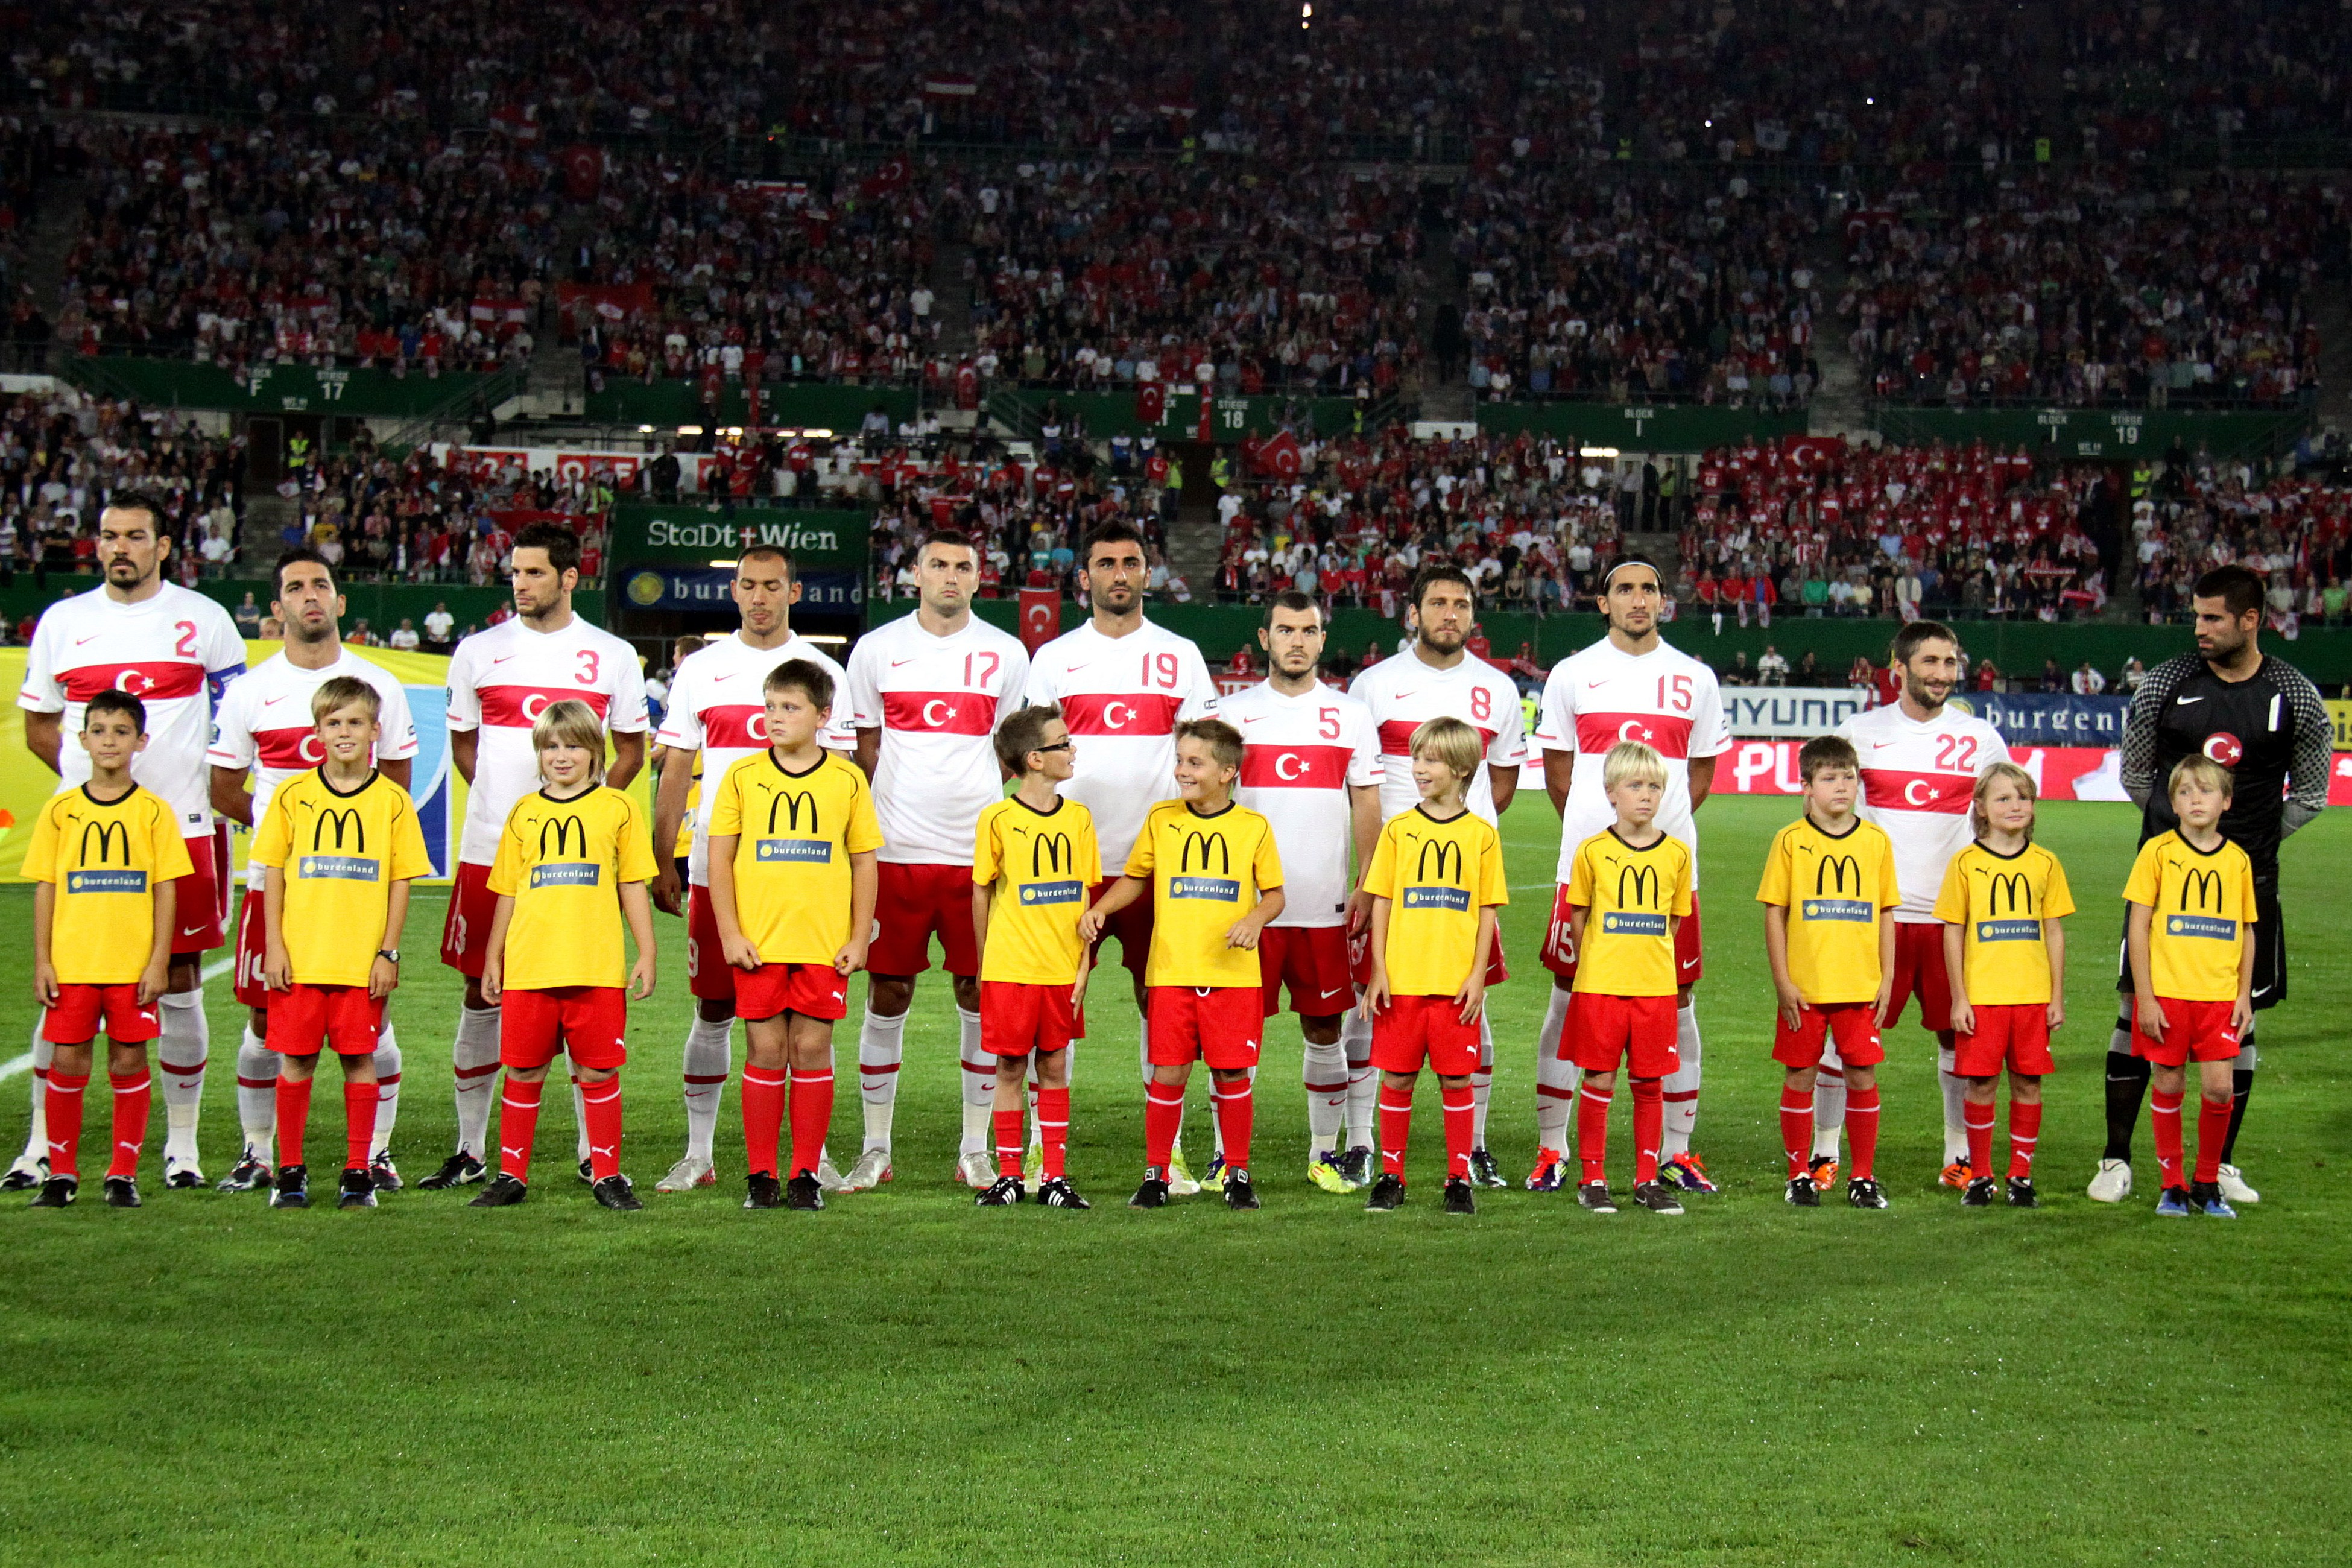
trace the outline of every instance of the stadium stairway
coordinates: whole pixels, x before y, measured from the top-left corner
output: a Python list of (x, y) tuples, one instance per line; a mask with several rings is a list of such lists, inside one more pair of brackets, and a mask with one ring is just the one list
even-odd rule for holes
[(1222, 536), (1213, 509), (1186, 506), (1167, 531), (1168, 553), (1171, 572), (1184, 579), (1196, 602), (1209, 602), (1216, 590), (1222, 547)]
[(2322, 426), (2352, 427), (2352, 284), (2341, 279), (2324, 279), (2313, 288), (2312, 317), (2319, 331), (2321, 343), (2319, 415)]

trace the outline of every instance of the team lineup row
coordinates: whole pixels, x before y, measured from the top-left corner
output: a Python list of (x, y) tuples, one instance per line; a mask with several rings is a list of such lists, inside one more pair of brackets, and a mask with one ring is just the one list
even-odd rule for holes
[[(1431, 821), (1412, 739), (1433, 719), (1461, 722), (1476, 754), (1459, 782), (1465, 814), (1492, 830), (1527, 750), (1510, 680), (1464, 650), (1474, 605), (1469, 583), (1440, 567), (1414, 586), (1415, 642), (1341, 693), (1317, 679), (1321, 617), (1308, 600), (1275, 605), (1263, 635), (1274, 670), (1264, 686), (1219, 699), (1197, 648), (1141, 618), (1142, 542), (1115, 525), (1087, 542), (1088, 622), (1030, 656), (970, 613), (974, 552), (952, 534), (925, 544), (917, 613), (862, 637), (844, 671), (789, 628), (797, 586), (787, 557), (753, 552), (736, 565), (740, 628), (680, 664), (660, 734), (654, 821), (640, 847), (677, 843), (698, 771), (706, 782), (680, 868), (648, 848), (650, 901), (688, 914), (689, 977), (699, 1005), (684, 1053), (689, 1147), (661, 1187), (707, 1185), (734, 1016), (751, 1020), (743, 1091), (746, 1119), (831, 1093), (830, 1018), (845, 1016), (849, 970), (870, 972), (858, 1056), (866, 1134), (856, 1161), (837, 1175), (818, 1143), (806, 1194), (888, 1181), (899, 1044), (914, 979), (943, 946), (962, 1026), (965, 1128), (958, 1173), (986, 1198), (1006, 1180), (1003, 1117), (1033, 1097), (1029, 1160), (1039, 1167), (1066, 1121), (1066, 1080), (1036, 1047), (1034, 1097), (1000, 1072), (989, 1029), (988, 921), (974, 921), (975, 836), (1023, 759), (999, 756), (1011, 716), (1054, 703), (1071, 741), (1058, 798), (1088, 814), (1103, 864), (1127, 871), (1052, 910), (1119, 938), (1142, 1015), (1151, 1167), (1174, 1193), (1191, 1186), (1173, 1122), (1164, 1152), (1155, 1133), (1180, 1051), (1210, 1060), (1220, 1140), (1209, 1175), (1246, 1196), (1248, 1070), (1223, 1066), (1205, 1048), (1242, 1011), (1208, 998), (1240, 986), (1156, 984), (1158, 929), (1223, 909), (1252, 998), (1286, 984), (1304, 1024), (1314, 1177), (1323, 1186), (1379, 1188), (1370, 1150), (1385, 1019), (1427, 1009), (1360, 1005), (1381, 963), (1371, 876), (1381, 837), (1410, 810)], [(209, 602), (165, 591), (150, 520), (129, 503), (104, 517), (106, 586), (45, 616), (22, 695), (29, 740), (73, 790), (92, 777), (88, 750), (61, 747), (63, 721), (101, 689), (142, 692), (150, 721), (130, 772), (173, 808), (195, 854), (154, 996), (168, 1119), (166, 1184), (197, 1185), (193, 1106), (173, 1097), (204, 1065), (172, 1026), (202, 1017), (193, 956), (223, 934), (210, 813), (268, 825), (270, 796), (332, 749), (307, 700), (337, 675), (366, 680), (382, 710), (373, 764), (397, 786), (415, 743), (398, 686), (339, 647), (331, 570), (296, 552), (278, 573), (287, 648), (245, 674), (240, 647), (204, 620)], [(570, 613), (574, 544), (559, 530), (518, 542), (514, 620), (462, 644), (450, 669), (452, 755), (473, 784), (442, 955), (468, 976), (455, 1048), (460, 1145), (425, 1186), (481, 1182), (501, 1035), (570, 1040), (592, 1175), (604, 1104), (617, 1124), (618, 1089), (579, 1048), (602, 1025), (587, 1004), (555, 1005), (504, 968), (508, 922), (533, 901), (501, 904), (499, 843), (528, 797), (560, 795), (532, 728), (567, 697), (582, 701), (620, 784), (643, 764), (648, 724), (634, 653)], [(1612, 572), (1601, 595), (1609, 636), (1553, 670), (1535, 737), (1564, 826), (1560, 893), (1543, 956), (1557, 978), (1538, 1053), (1538, 1158), (1529, 1186), (1565, 1185), (1570, 1102), (1605, 1109), (1611, 1070), (1562, 1058), (1572, 1009), (1581, 910), (1568, 896), (1577, 855), (1622, 818), (1602, 765), (1620, 741), (1646, 743), (1664, 773), (1652, 817), (1686, 854), (1726, 729), (1711, 675), (1657, 638), (1657, 574), (1637, 562)], [(1906, 696), (1851, 724), (1859, 815), (1885, 837), (1898, 896), (1885, 909), (1887, 1017), (1917, 994), (1930, 1026), (1951, 1022), (1937, 897), (1947, 865), (1973, 838), (1969, 800), (2002, 750), (1997, 733), (1943, 702), (1958, 673), (1956, 638), (1923, 622), (1895, 648)], [(874, 843), (816, 861), (752, 860), (742, 882), (711, 848), (814, 855), (718, 818), (739, 763), (763, 756), (781, 777), (765, 679), (782, 664), (803, 664), (833, 689), (812, 706), (812, 754), (864, 788)], [(1633, 1074), (1637, 1124), (1654, 1096), (1661, 1126), (1636, 1189), (1705, 1190), (1705, 1166), (1689, 1152), (1701, 1055), (1690, 988), (1700, 969), (1696, 901), (1664, 917), (1676, 1005), (1639, 1007), (1625, 1039), (1672, 1033), (1672, 1068)], [(226, 1186), (276, 1186), (282, 1146), (289, 1052), (269, 1048), (291, 993), (273, 984), (267, 866), (259, 854), (239, 924), (238, 994), (256, 1008), (238, 1061), (245, 1151)], [(1172, 871), (1182, 890), (1156, 885), (1147, 818), (1201, 807), (1200, 789), (1231, 791), (1283, 871), (1274, 883)], [(761, 961), (728, 902), (768, 874), (807, 875), (839, 877), (837, 918), (868, 934), (824, 956), (822, 996), (814, 959)], [(1811, 1085), (1810, 1148), (1790, 1147), (1814, 1191), (1831, 1184), (1839, 1123), (1853, 1120), (1855, 1179), (1867, 1184), (1876, 1090), (1832, 1052)], [(1485, 1133), (1492, 1032), (1465, 997), (1455, 1022), (1477, 1035), (1466, 1071), (1439, 1070), (1451, 1123), (1462, 1112), (1465, 1185), (1502, 1184)], [(1948, 1178), (1979, 1200), (1990, 1157), (1976, 1144), (1971, 1079), (1954, 1057), (1946, 1065)], [(386, 1146), (400, 1071), (390, 1027), (374, 1032), (375, 1132), (353, 1162), (372, 1192), (399, 1183)], [(37, 1049), (36, 1137), (8, 1180), (38, 1186), (58, 1141), (42, 1123), (58, 1073)], [(509, 1060), (501, 1122), (536, 1110), (535, 1068)], [(1204, 752), (1181, 804), (1160, 802), (1188, 750)], [(1202, 896), (1230, 882), (1269, 889), (1266, 908)], [(797, 963), (800, 989), (780, 998), (759, 970)], [(2157, 1063), (2159, 1155), (2169, 1092)], [(1266, 1006), (1255, 1005), (1247, 1034), (1253, 1058)], [(397, 940), (377, 962), (397, 982)], [(1186, 731), (1207, 719), (1235, 737)]]

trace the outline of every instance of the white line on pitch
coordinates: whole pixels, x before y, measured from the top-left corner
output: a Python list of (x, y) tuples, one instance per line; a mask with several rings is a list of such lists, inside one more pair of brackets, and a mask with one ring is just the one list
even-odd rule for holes
[[(0, 1062), (0, 1083), (30, 1070), (34, 1062), (33, 1053), (28, 1051), (5, 1062)], [(216, 961), (205, 966), (201, 973), (202, 981), (209, 982), (227, 973), (234, 968), (234, 957)]]

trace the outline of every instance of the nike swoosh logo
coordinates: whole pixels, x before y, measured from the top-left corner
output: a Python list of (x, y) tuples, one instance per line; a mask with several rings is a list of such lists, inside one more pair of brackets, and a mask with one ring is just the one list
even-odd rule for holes
[(490, 662), (493, 666), (506, 662), (515, 656), (509, 655), (493, 658)]
[(74, 646), (78, 647), (82, 646), (105, 634), (94, 634), (90, 636), (75, 639)]
[(1244, 716), (1240, 721), (1244, 724), (1253, 724), (1259, 721), (1263, 716)]
[(1075, 674), (1091, 666), (1088, 664), (1078, 664), (1066, 667), (1065, 674)]
[(1400, 691), (1393, 694), (1394, 700), (1402, 700), (1415, 694), (1415, 690)]
[(895, 669), (915, 661), (911, 658), (905, 660), (891, 660), (889, 667)]
[(202, 933), (208, 928), (201, 925), (196, 927), (184, 927), (181, 931), (182, 937), (192, 937)]
[(1681, 965), (1682, 969), (1690, 969), (1697, 967), (1700, 960), (1695, 958), (1690, 960), (1682, 961)]
[(263, 706), (269, 706), (284, 700), (283, 695), (277, 697), (271, 697), (263, 700)]
[(2176, 705), (2183, 706), (2201, 702), (2205, 698), (2200, 697), (2176, 697)]

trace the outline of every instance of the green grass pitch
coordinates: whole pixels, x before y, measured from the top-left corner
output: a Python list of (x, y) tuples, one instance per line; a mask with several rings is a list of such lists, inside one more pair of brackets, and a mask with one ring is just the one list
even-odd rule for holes
[[(2265, 1071), (2240, 1153), (2265, 1200), (2236, 1224), (2156, 1220), (2151, 1193), (2118, 1210), (2081, 1195), (2098, 1150), (2116, 902), (2134, 843), (2126, 807), (2050, 805), (2042, 825), (2089, 911), (2074, 920), (2070, 1010), (2042, 1140), (2043, 1212), (1965, 1212), (1935, 1183), (1940, 1131), (1930, 1041), (1906, 1022), (1885, 1068), (1887, 1214), (1783, 1205), (1755, 869), (1792, 801), (1721, 798), (1705, 809), (1706, 1089), (1696, 1144), (1726, 1188), (1683, 1217), (1583, 1215), (1566, 1194), (1486, 1194), (1475, 1220), (1440, 1215), (1434, 1085), (1423, 1082), (1409, 1206), (1384, 1217), (1307, 1185), (1296, 1025), (1275, 1022), (1260, 1086), (1257, 1215), (1197, 1200), (1152, 1215), (1127, 1211), (1142, 1136), (1132, 1016), (1107, 974), (1077, 1068), (1072, 1170), (1094, 1213), (979, 1212), (950, 1181), (957, 1127), (952, 1017), (936, 975), (919, 989), (898, 1126), (898, 1180), (816, 1215), (742, 1212), (734, 1089), (721, 1124), (722, 1187), (608, 1215), (570, 1176), (571, 1118), (551, 1093), (530, 1204), (498, 1214), (413, 1190), (372, 1214), (270, 1213), (259, 1199), (161, 1193), (159, 1099), (143, 1211), (0, 1212), (0, 1561), (30, 1563), (2319, 1563), (2352, 1562), (2348, 1076), (2342, 1054), (2352, 816), (2330, 813), (2285, 856), (2294, 998), (2262, 1028)], [(1559, 830), (1532, 794), (1507, 819), (1516, 899), (1505, 925), (1518, 978), (1494, 995), (1500, 1051), (1491, 1138), (1516, 1180), (1532, 1153), (1532, 1037), (1544, 994), (1534, 963)], [(425, 955), (394, 1003), (407, 1062), (397, 1152), (412, 1178), (431, 1170), (451, 1136), (446, 1053), (457, 992), (430, 953), (440, 897), (421, 897), (406, 946)], [(648, 1189), (681, 1143), (676, 1064), (687, 1011), (678, 922), (663, 921), (663, 995), (636, 1013), (625, 1163)], [(235, 1007), (215, 980), (205, 1149), (215, 1177), (233, 1155)], [(27, 995), (29, 896), (0, 893), (0, 994)], [(855, 1070), (844, 1071), (834, 1146), (856, 1145)], [(0, 1087), (0, 1140), (21, 1138), (22, 1075)], [(339, 1100), (321, 1094), (312, 1135), (340, 1139)]]

